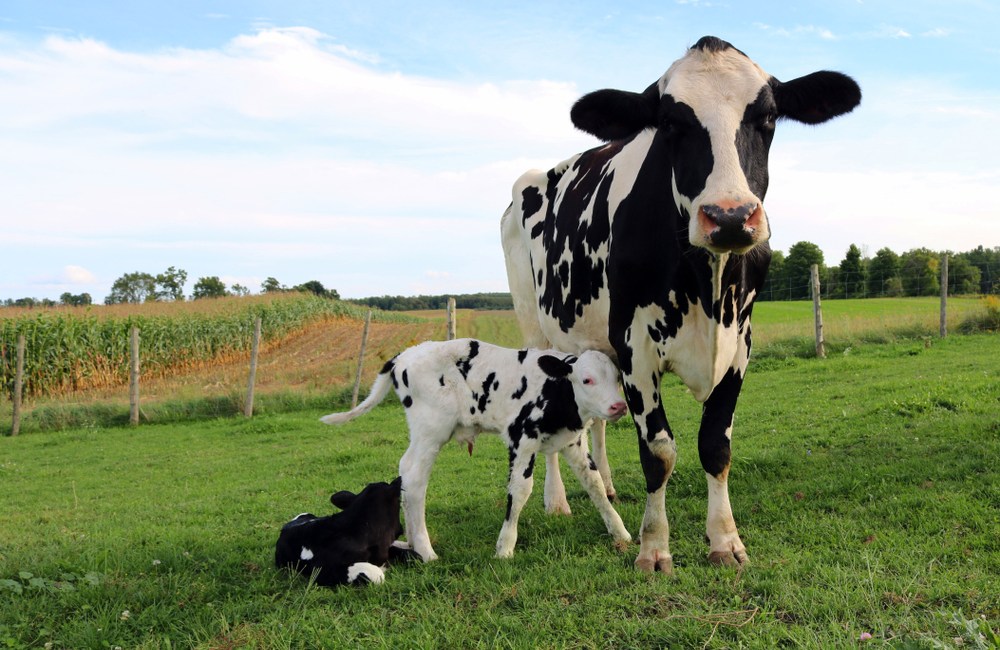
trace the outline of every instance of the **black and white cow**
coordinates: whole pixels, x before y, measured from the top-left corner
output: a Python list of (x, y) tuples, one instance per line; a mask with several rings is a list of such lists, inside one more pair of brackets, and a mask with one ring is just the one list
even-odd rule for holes
[(278, 568), (287, 568), (307, 575), (314, 574), (316, 583), (323, 586), (354, 584), (381, 583), (384, 579), (384, 568), (388, 563), (412, 559), (413, 553), (405, 546), (395, 541), (404, 533), (399, 521), (402, 479), (398, 478), (391, 483), (371, 483), (358, 494), (347, 491), (337, 492), (330, 497), (331, 503), (344, 511), (324, 517), (317, 517), (308, 513), (300, 514), (282, 527), (275, 549), (275, 563)]
[(712, 563), (745, 563), (747, 556), (732, 515), (727, 484), (733, 414), (750, 354), (750, 318), (753, 302), (764, 281), (770, 258), (768, 221), (762, 203), (768, 184), (768, 151), (779, 117), (815, 125), (852, 110), (861, 100), (859, 85), (841, 73), (823, 71), (780, 83), (732, 45), (713, 37), (704, 37), (642, 93), (603, 89), (583, 96), (571, 110), (573, 124), (607, 142), (545, 171), (528, 171), (513, 185), (513, 203), (503, 216), (501, 229), (509, 282), (526, 345), (576, 352), (589, 349), (605, 351), (617, 361), (627, 402), (636, 423), (647, 497), (636, 566), (643, 571), (672, 571), (664, 492), (676, 458), (675, 442), (660, 401), (660, 382), (664, 372), (675, 372), (703, 405), (698, 452), (708, 480), (707, 535)]
[(398, 466), (403, 483), (407, 542), (426, 562), (436, 559), (425, 524), (425, 497), (432, 465), (443, 446), (451, 439), (471, 445), (480, 432), (497, 432), (509, 449), (509, 478), (506, 516), (496, 546), (498, 558), (513, 555), (519, 515), (532, 490), (532, 477), (536, 454), (562, 453), (599, 511), (610, 534), (621, 546), (632, 539), (608, 499), (599, 473), (588, 453), (583, 434), (587, 421), (597, 417), (616, 420), (626, 413), (626, 405), (619, 395), (616, 367), (604, 353), (587, 351), (577, 356), (551, 351), (507, 349), (469, 338), (443, 342), (425, 342), (407, 349), (385, 364), (375, 381), (368, 397), (353, 410), (320, 418), (326, 424), (341, 424), (370, 411), (394, 388), (405, 409), (411, 441)]

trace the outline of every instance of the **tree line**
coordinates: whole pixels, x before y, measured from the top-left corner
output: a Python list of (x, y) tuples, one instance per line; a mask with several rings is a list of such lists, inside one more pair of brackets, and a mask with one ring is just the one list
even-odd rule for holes
[[(136, 304), (150, 302), (181, 302), (187, 300), (183, 290), (189, 274), (184, 270), (171, 266), (165, 272), (155, 275), (139, 271), (127, 273), (116, 279), (104, 301), (105, 305), (124, 304)], [(228, 286), (217, 276), (200, 277), (194, 284), (190, 300), (234, 296), (250, 296), (250, 289), (238, 283)], [(20, 307), (84, 306), (94, 304), (90, 293), (74, 294), (65, 291), (58, 300), (29, 298), (5, 299), (1, 306)], [(289, 287), (281, 283), (275, 277), (268, 277), (260, 286), (261, 293), (300, 292), (312, 293), (323, 298), (339, 299), (341, 295), (335, 290), (325, 288), (321, 282), (314, 280)]]
[(873, 257), (864, 256), (857, 245), (851, 244), (841, 262), (834, 266), (825, 266), (823, 252), (813, 242), (801, 241), (792, 246), (787, 255), (778, 250), (773, 252), (767, 280), (758, 300), (796, 300), (810, 298), (810, 266), (815, 264), (819, 267), (822, 294), (824, 298), (847, 298), (929, 296), (940, 295), (941, 260), (944, 255), (948, 256), (948, 293), (952, 295), (1000, 293), (1000, 247), (987, 248), (980, 246), (970, 251), (959, 253), (918, 248), (899, 254), (888, 248), (879, 249)]
[[(866, 256), (857, 245), (851, 244), (842, 260), (836, 265), (826, 267), (822, 250), (815, 244), (804, 240), (793, 245), (786, 255), (781, 251), (773, 251), (767, 280), (757, 300), (797, 300), (810, 298), (810, 266), (816, 264), (820, 271), (823, 298), (896, 297), (938, 295), (940, 291), (940, 265), (943, 254), (949, 255), (948, 293), (952, 295), (973, 294), (1000, 294), (1000, 246), (988, 248), (981, 245), (970, 251), (956, 253), (919, 248), (898, 254), (888, 248), (879, 249), (874, 256)], [(184, 289), (188, 276), (186, 271), (172, 266), (157, 275), (143, 272), (126, 273), (114, 281), (104, 304), (186, 301)], [(449, 298), (455, 298), (457, 307), (462, 309), (493, 310), (513, 309), (510, 293), (475, 293), (455, 295), (380, 296), (348, 300), (352, 303), (389, 311), (446, 309)], [(217, 276), (200, 277), (194, 284), (191, 299), (250, 295), (250, 289), (238, 283), (228, 286)], [(59, 300), (28, 298), (2, 300), (1, 306), (28, 307), (91, 305), (93, 301), (89, 293), (73, 294), (65, 291)], [(289, 287), (269, 276), (260, 286), (261, 293), (296, 291), (312, 293), (325, 298), (340, 299), (339, 293), (316, 280)]]

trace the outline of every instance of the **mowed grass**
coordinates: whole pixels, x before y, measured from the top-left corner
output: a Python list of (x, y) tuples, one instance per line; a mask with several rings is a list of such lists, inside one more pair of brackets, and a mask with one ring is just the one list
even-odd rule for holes
[[(538, 464), (535, 493), (523, 513), (515, 558), (501, 561), (492, 556), (505, 505), (506, 452), (495, 437), (481, 436), (471, 457), (462, 446), (448, 445), (438, 459), (429, 490), (428, 523), (440, 562), (394, 567), (382, 586), (328, 590), (272, 569), (273, 547), (280, 525), (300, 512), (329, 513), (329, 493), (391, 478), (408, 441), (402, 409), (395, 400), (347, 426), (333, 429), (317, 423), (320, 411), (142, 427), (77, 429), (0, 439), (0, 646), (71, 648), (405, 648), (914, 647), (991, 647), (1000, 627), (1000, 337), (978, 334), (935, 341), (862, 346), (821, 360), (795, 358), (750, 371), (737, 413), (731, 486), (733, 507), (752, 561), (743, 571), (709, 566), (704, 541), (705, 477), (698, 461), (696, 433), (700, 408), (675, 381), (664, 384), (664, 400), (679, 447), (679, 461), (666, 495), (676, 575), (643, 575), (632, 569), (636, 548), (617, 553), (593, 506), (565, 470), (573, 517), (549, 517), (541, 505), (543, 467)], [(609, 428), (609, 449), (623, 520), (637, 534), (645, 501), (634, 430), (627, 419)]]

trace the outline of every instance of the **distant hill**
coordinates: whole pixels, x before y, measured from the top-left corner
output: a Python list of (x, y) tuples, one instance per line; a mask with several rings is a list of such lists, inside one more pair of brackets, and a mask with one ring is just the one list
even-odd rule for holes
[(457, 309), (494, 310), (508, 310), (513, 309), (511, 293), (477, 293), (469, 294), (426, 296), (382, 296), (348, 300), (347, 302), (376, 308), (388, 311), (402, 311), (446, 309), (449, 298), (455, 298)]

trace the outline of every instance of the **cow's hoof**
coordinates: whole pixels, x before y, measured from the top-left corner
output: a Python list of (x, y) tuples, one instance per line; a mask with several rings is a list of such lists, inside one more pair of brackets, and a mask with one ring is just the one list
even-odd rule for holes
[(614, 541), (614, 545), (617, 551), (621, 553), (625, 553), (629, 549), (632, 544), (631, 538), (626, 539), (622, 539)]
[(668, 555), (666, 556), (661, 556), (655, 559), (639, 557), (635, 563), (636, 568), (643, 573), (651, 573), (658, 571), (667, 575), (672, 575), (673, 571), (672, 556)]
[(746, 566), (748, 563), (748, 558), (745, 550), (738, 550), (734, 551), (716, 551), (711, 553), (708, 557), (709, 562), (718, 566)]
[(553, 515), (558, 515), (571, 516), (571, 510), (567, 502), (555, 503), (546, 504), (545, 509), (548, 514)]
[(617, 495), (615, 491), (611, 491), (606, 494), (608, 501), (614, 503), (617, 499)]

